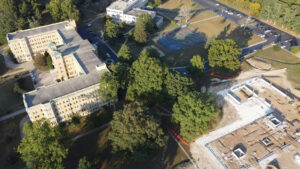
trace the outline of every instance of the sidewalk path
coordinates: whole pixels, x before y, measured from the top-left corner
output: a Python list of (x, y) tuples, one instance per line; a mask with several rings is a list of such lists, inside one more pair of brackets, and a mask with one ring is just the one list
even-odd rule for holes
[(20, 121), (19, 126), (19, 127), (21, 139), (24, 137), (23, 128), (24, 123), (28, 121), (30, 121), (29, 116), (27, 115)]
[(109, 123), (107, 123), (101, 126), (86, 132), (79, 135), (73, 138), (72, 137), (72, 141), (76, 141), (78, 139), (90, 134), (94, 132), (99, 131), (105, 128), (111, 124)]
[(21, 109), (19, 110), (4, 116), (0, 117), (0, 122), (8, 119), (16, 116), (21, 114), (26, 113), (26, 111), (24, 107), (23, 109)]

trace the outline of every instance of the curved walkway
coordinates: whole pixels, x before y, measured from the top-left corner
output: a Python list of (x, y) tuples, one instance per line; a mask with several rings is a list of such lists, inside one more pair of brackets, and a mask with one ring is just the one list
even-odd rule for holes
[(25, 113), (26, 111), (24, 107), (23, 109), (21, 109), (19, 110), (4, 116), (0, 117), (0, 121), (3, 121), (18, 115), (21, 114)]
[(255, 57), (268, 60), (283, 64), (294, 65), (300, 65), (300, 62), (296, 63), (284, 62), (273, 59), (268, 58), (259, 56), (255, 56)]

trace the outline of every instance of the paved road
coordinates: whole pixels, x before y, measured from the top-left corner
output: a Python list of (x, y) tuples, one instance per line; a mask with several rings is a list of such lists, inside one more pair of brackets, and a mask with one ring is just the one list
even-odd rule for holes
[(4, 116), (0, 117), (0, 121), (3, 121), (18, 115), (22, 114), (26, 112), (25, 108), (19, 110)]
[(83, 39), (88, 39), (92, 44), (96, 44), (100, 49), (100, 50), (103, 54), (103, 55), (107, 56), (108, 59), (112, 59), (114, 62), (115, 64), (117, 61), (117, 55), (115, 51), (108, 46), (110, 45), (108, 45), (98, 37), (96, 33), (91, 30), (88, 26), (85, 26), (78, 28), (78, 32)]
[[(278, 42), (282, 43), (282, 45), (286, 46), (286, 49), (290, 50), (291, 45), (296, 45), (300, 44), (300, 39), (295, 38), (294, 36), (284, 32), (280, 30), (262, 22), (257, 19), (251, 17), (241, 12), (227, 6), (218, 2), (215, 0), (193, 0), (193, 1), (206, 8), (208, 8), (215, 12), (219, 15), (230, 20), (239, 25), (240, 25), (242, 21), (248, 18), (250, 18), (256, 23), (255, 27), (249, 27), (252, 32), (256, 34), (264, 34), (269, 38), (270, 38), (271, 43), (274, 42)], [(267, 31), (269, 29), (273, 30), (269, 33), (265, 33), (266, 29)], [(293, 39), (292, 44), (286, 40), (291, 40), (289, 39)], [(274, 33), (280, 35), (277, 37), (274, 36)], [(232, 14), (228, 14), (228, 12), (232, 12)], [(219, 4), (218, 6), (215, 4)], [(261, 46), (257, 46), (258, 48)]]
[(20, 70), (9, 73), (7, 73), (1, 76), (4, 77), (11, 76), (12, 75), (20, 73), (26, 71), (25, 69), (21, 68)]

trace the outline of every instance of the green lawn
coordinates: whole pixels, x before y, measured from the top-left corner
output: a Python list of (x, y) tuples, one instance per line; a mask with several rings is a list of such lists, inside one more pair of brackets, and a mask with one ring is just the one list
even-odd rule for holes
[[(254, 56), (258, 56), (266, 58), (272, 59), (283, 62), (290, 63), (300, 63), (300, 59), (284, 50), (276, 51), (274, 51), (272, 47), (267, 49), (266, 49), (258, 52), (254, 54)], [(262, 60), (266, 61), (266, 62), (271, 64), (273, 68), (287, 68), (287, 76), (289, 81), (291, 81), (295, 88), (296, 87), (300, 87), (300, 65), (294, 65), (284, 64), (272, 61), (265, 59)]]
[(28, 91), (30, 91), (34, 89), (31, 78), (28, 75), (26, 78), (16, 79), (17, 78), (10, 79), (0, 84), (0, 94), (1, 92), (0, 99), (0, 115), (3, 115), (10, 112), (23, 108), (23, 103), (22, 96), (18, 94), (17, 94), (13, 91), (14, 85), (15, 83), (19, 83), (20, 87), (25, 90)]
[(111, 149), (110, 144), (108, 138), (108, 134), (111, 129), (109, 127), (99, 132), (91, 134), (74, 142), (71, 147), (66, 161), (66, 169), (73, 169), (77, 167), (79, 159), (84, 156), (86, 156), (88, 160), (92, 162), (95, 168), (102, 169), (116, 169), (120, 168), (124, 169), (141, 168), (145, 169), (162, 168), (171, 169), (177, 164), (187, 159), (183, 152), (171, 138), (170, 138), (168, 142), (168, 146), (165, 158), (162, 164), (161, 160), (162, 156), (162, 148), (158, 153), (148, 160), (144, 161), (134, 161), (126, 158), (125, 154), (115, 154), (111, 153)]
[(1, 132), (0, 141), (0, 151), (1, 149), (0, 158), (0, 168), (7, 169), (20, 169), (25, 168), (25, 164), (23, 163), (21, 159), (19, 159), (17, 152), (16, 154), (16, 149), (20, 141), (19, 123), (21, 120), (25, 115), (23, 114), (10, 119), (0, 122), (0, 134)]

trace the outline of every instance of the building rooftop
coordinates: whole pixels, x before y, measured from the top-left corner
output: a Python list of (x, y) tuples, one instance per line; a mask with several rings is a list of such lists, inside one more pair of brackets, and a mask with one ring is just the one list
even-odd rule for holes
[(88, 87), (99, 83), (99, 80), (102, 74), (107, 71), (105, 68), (104, 70), (96, 71), (89, 74), (76, 77), (50, 86), (44, 86), (33, 91), (24, 94), (23, 96), (26, 102), (28, 108), (33, 106), (36, 105), (46, 103), (53, 99), (69, 94)]
[(24, 30), (20, 30), (12, 33), (8, 33), (7, 35), (7, 39), (9, 40), (22, 39), (29, 36), (36, 35), (51, 31), (60, 30), (65, 29), (66, 26), (70, 24), (70, 22), (68, 21), (65, 21), (61, 22), (48, 25), (38, 27), (30, 29)]
[[(53, 85), (48, 86), (44, 86), (33, 91), (24, 94), (23, 96), (25, 101), (28, 108), (38, 104), (49, 102), (50, 100), (72, 93), (85, 88), (99, 83), (99, 81), (101, 74), (107, 71), (106, 64), (99, 59), (95, 53), (95, 50), (91, 44), (87, 40), (83, 40), (79, 35), (75, 29), (70, 29), (66, 27), (59, 27), (60, 34), (64, 40), (64, 44), (57, 46), (57, 51), (55, 51), (54, 55), (62, 54), (62, 57), (67, 56), (72, 54), (76, 59), (85, 73), (75, 78), (72, 78)], [(62, 25), (67, 26), (66, 22), (62, 22), (56, 25)], [(21, 37), (17, 31), (16, 33), (12, 33), (17, 37)], [(36, 33), (40, 33), (41, 31), (35, 27)], [(22, 36), (25, 36), (24, 33), (26, 30), (21, 32)], [(31, 35), (34, 35), (33, 32), (29, 31)], [(40, 29), (44, 30), (44, 26)]]
[(136, 16), (137, 17), (142, 14), (147, 14), (152, 15), (156, 13), (153, 11), (138, 9), (135, 8), (131, 10), (126, 13), (128, 15)]
[(300, 119), (299, 112), (296, 106), (300, 104), (298, 100), (286, 94), (264, 78), (253, 78), (224, 90), (218, 93), (230, 104), (235, 108), (240, 118), (235, 121), (208, 134), (203, 136), (196, 140), (196, 144), (203, 148), (205, 156), (199, 158), (206, 159), (212, 163), (218, 168), (231, 168), (235, 169), (246, 168), (265, 168), (275, 163), (283, 168), (291, 166), (287, 168), (298, 168), (293, 160), (296, 153), (300, 152)]
[(123, 11), (127, 9), (129, 7), (137, 2), (139, 0), (118, 0), (114, 2), (109, 6), (106, 8), (110, 9), (119, 10)]

